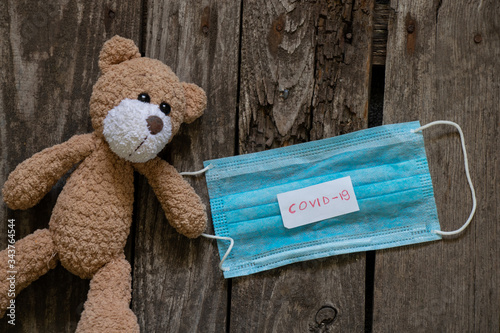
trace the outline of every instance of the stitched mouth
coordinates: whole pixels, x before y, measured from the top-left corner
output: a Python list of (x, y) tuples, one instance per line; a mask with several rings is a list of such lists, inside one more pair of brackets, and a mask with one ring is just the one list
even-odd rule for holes
[(133, 155), (131, 154), (133, 154), (144, 144), (148, 137), (147, 135), (144, 139), (132, 153), (130, 153), (129, 157)]

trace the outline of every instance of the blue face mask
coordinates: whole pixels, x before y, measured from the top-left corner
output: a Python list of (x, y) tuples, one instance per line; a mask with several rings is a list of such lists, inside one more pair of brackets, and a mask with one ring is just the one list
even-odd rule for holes
[[(226, 278), (248, 275), (296, 262), (346, 253), (375, 250), (437, 240), (443, 235), (459, 233), (470, 223), (476, 206), (474, 193), (466, 162), (466, 172), (473, 195), (473, 210), (467, 222), (461, 229), (449, 233), (440, 231), (431, 178), (429, 173), (423, 138), (421, 131), (434, 123), (421, 127), (419, 121), (401, 124), (387, 125), (330, 138), (262, 152), (207, 161), (204, 166), (211, 166), (206, 175), (211, 209), (216, 236), (203, 235), (207, 237), (217, 238), (220, 255), (225, 261), (222, 267)], [(459, 129), (466, 161), (466, 155), (462, 132), (456, 124), (449, 122), (435, 122), (453, 125)]]

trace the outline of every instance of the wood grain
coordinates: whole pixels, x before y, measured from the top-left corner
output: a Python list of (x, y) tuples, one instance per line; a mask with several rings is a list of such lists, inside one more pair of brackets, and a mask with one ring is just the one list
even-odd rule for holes
[[(498, 240), (500, 231), (498, 222), (500, 198), (498, 187), (500, 177), (499, 158), (500, 137), (499, 133), (500, 67), (498, 60), (500, 47), (499, 22), (500, 8), (496, 1), (469, 2), (463, 1), (459, 4), (447, 1), (392, 1), (394, 12), (390, 21), (387, 59), (384, 122), (391, 123), (418, 119), (423, 123), (441, 119), (454, 121), (461, 125), (466, 139), (472, 179), (476, 188), (478, 209), (470, 227), (458, 238), (427, 244), (377, 252), (376, 260), (373, 332), (498, 332), (500, 315), (499, 270), (500, 246)], [(471, 209), (471, 196), (466, 181), (458, 134), (454, 129), (441, 126), (424, 132), (430, 168), (442, 230), (455, 230), (464, 223)]]
[(391, 15), (391, 8), (388, 0), (376, 0), (374, 7), (374, 23), (373, 38), (372, 65), (385, 65), (386, 59), (387, 47), (388, 25), (389, 16)]
[(315, 64), (314, 87), (311, 112), (312, 116), (312, 124), (310, 134), (310, 141), (347, 133), (368, 127), (368, 111), (370, 83), (373, 26), (374, 1), (347, 1), (340, 5), (328, 1), (321, 4), (317, 26), (317, 32), (315, 50)]
[(311, 123), (310, 109), (314, 86), (314, 65), (315, 30), (320, 6), (314, 2), (293, 2), (274, 0), (272, 1), (248, 1), (243, 3), (243, 20), (242, 41), (241, 86), (239, 124), (239, 151), (243, 153), (288, 145), (308, 140)]
[[(240, 153), (253, 152), (331, 136), (367, 127), (367, 109), (371, 44), (373, 1), (363, 1), (355, 4), (347, 0), (343, 5), (333, 1), (288, 2), (284, 1), (248, 1), (243, 4), (243, 15), (239, 136)], [(364, 327), (365, 254), (353, 254), (299, 263), (245, 277), (232, 279), (230, 332), (317, 332), (338, 331), (361, 332)]]
[[(5, 179), (17, 164), (44, 148), (63, 142), (74, 135), (91, 131), (88, 105), (92, 86), (98, 76), (97, 57), (104, 41), (118, 33), (138, 41), (140, 22), (135, 14), (139, 9), (140, 1), (117, 2), (113, 1), (1, 1), (0, 6), (0, 138), (1, 143), (0, 184), (4, 183)], [(25, 289), (16, 299), (16, 326), (8, 325), (5, 317), (0, 322), (0, 332), (74, 332), (88, 291), (88, 281), (75, 276), (59, 266)], [(16, 219), (16, 238), (20, 239), (38, 229), (47, 227), (53, 205), (64, 184), (63, 178), (42, 201), (33, 208), (25, 211), (11, 211), (3, 204), (0, 209), (0, 235), (6, 235), (7, 218)], [(7, 237), (1, 236), (0, 241), (1, 249), (6, 246)]]
[[(184, 125), (169, 146), (160, 156), (172, 163), (180, 171), (193, 171), (203, 168), (202, 162), (209, 159), (233, 155), (235, 138), (240, 10), (240, 2), (196, 1), (147, 1), (147, 17), (144, 45), (146, 55), (163, 61), (171, 67), (181, 80), (198, 84), (207, 92), (208, 106), (204, 115), (192, 124)], [(138, 317), (141, 328), (144, 332), (222, 332), (226, 329), (228, 285), (218, 267), (219, 257), (215, 241), (202, 238), (191, 240), (178, 234), (168, 225), (161, 208), (145, 180), (140, 178), (136, 194), (136, 236), (133, 302), (132, 306)], [(188, 178), (209, 208), (208, 196), (204, 176)], [(213, 229), (206, 231), (213, 234)]]

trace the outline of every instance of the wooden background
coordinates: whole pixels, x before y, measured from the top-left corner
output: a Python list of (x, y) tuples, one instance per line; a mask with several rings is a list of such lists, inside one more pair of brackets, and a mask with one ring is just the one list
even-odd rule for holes
[[(466, 136), (471, 172), (477, 191), (478, 209), (470, 228), (458, 239), (373, 252), (351, 254), (299, 263), (242, 278), (224, 280), (217, 266), (219, 259), (215, 242), (205, 239), (189, 240), (177, 234), (168, 224), (155, 197), (144, 178), (137, 175), (133, 225), (126, 251), (133, 268), (133, 296), (131, 305), (144, 332), (500, 332), (500, 213), (500, 118), (500, 3), (495, 0), (474, 1), (430, 0), (393, 1), (357, 0), (260, 0), (256, 1), (174, 0), (0, 0), (0, 185), (17, 164), (44, 148), (65, 141), (73, 135), (91, 131), (88, 106), (91, 89), (98, 76), (97, 56), (104, 41), (116, 34), (135, 40), (144, 54), (168, 63), (182, 80), (198, 83), (208, 94), (208, 108), (203, 118), (188, 126), (184, 126), (171, 145), (159, 155), (183, 171), (200, 169), (204, 160), (264, 150), (337, 135), (385, 123), (419, 120), (424, 123), (445, 118), (460, 123)], [(88, 291), (88, 281), (77, 278), (59, 266), (24, 290), (17, 298), (16, 327), (8, 326), (6, 318), (0, 320), (1, 332), (74, 332)], [(471, 205), (457, 133), (452, 128), (429, 128), (424, 134), (442, 229), (457, 229), (467, 218)], [(7, 218), (16, 218), (16, 234), (19, 238), (47, 225), (53, 205), (64, 183), (63, 178), (37, 206), (26, 211), (11, 211), (2, 203), (0, 212), (0, 248), (6, 247)], [(203, 176), (189, 180), (208, 205), (208, 196)]]

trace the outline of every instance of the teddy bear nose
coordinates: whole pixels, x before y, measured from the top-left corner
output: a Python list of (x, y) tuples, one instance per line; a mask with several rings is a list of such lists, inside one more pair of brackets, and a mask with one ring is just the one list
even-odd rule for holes
[(150, 116), (146, 119), (148, 126), (148, 128), (151, 134), (154, 135), (158, 133), (162, 130), (163, 126), (163, 122), (160, 117), (154, 116)]

